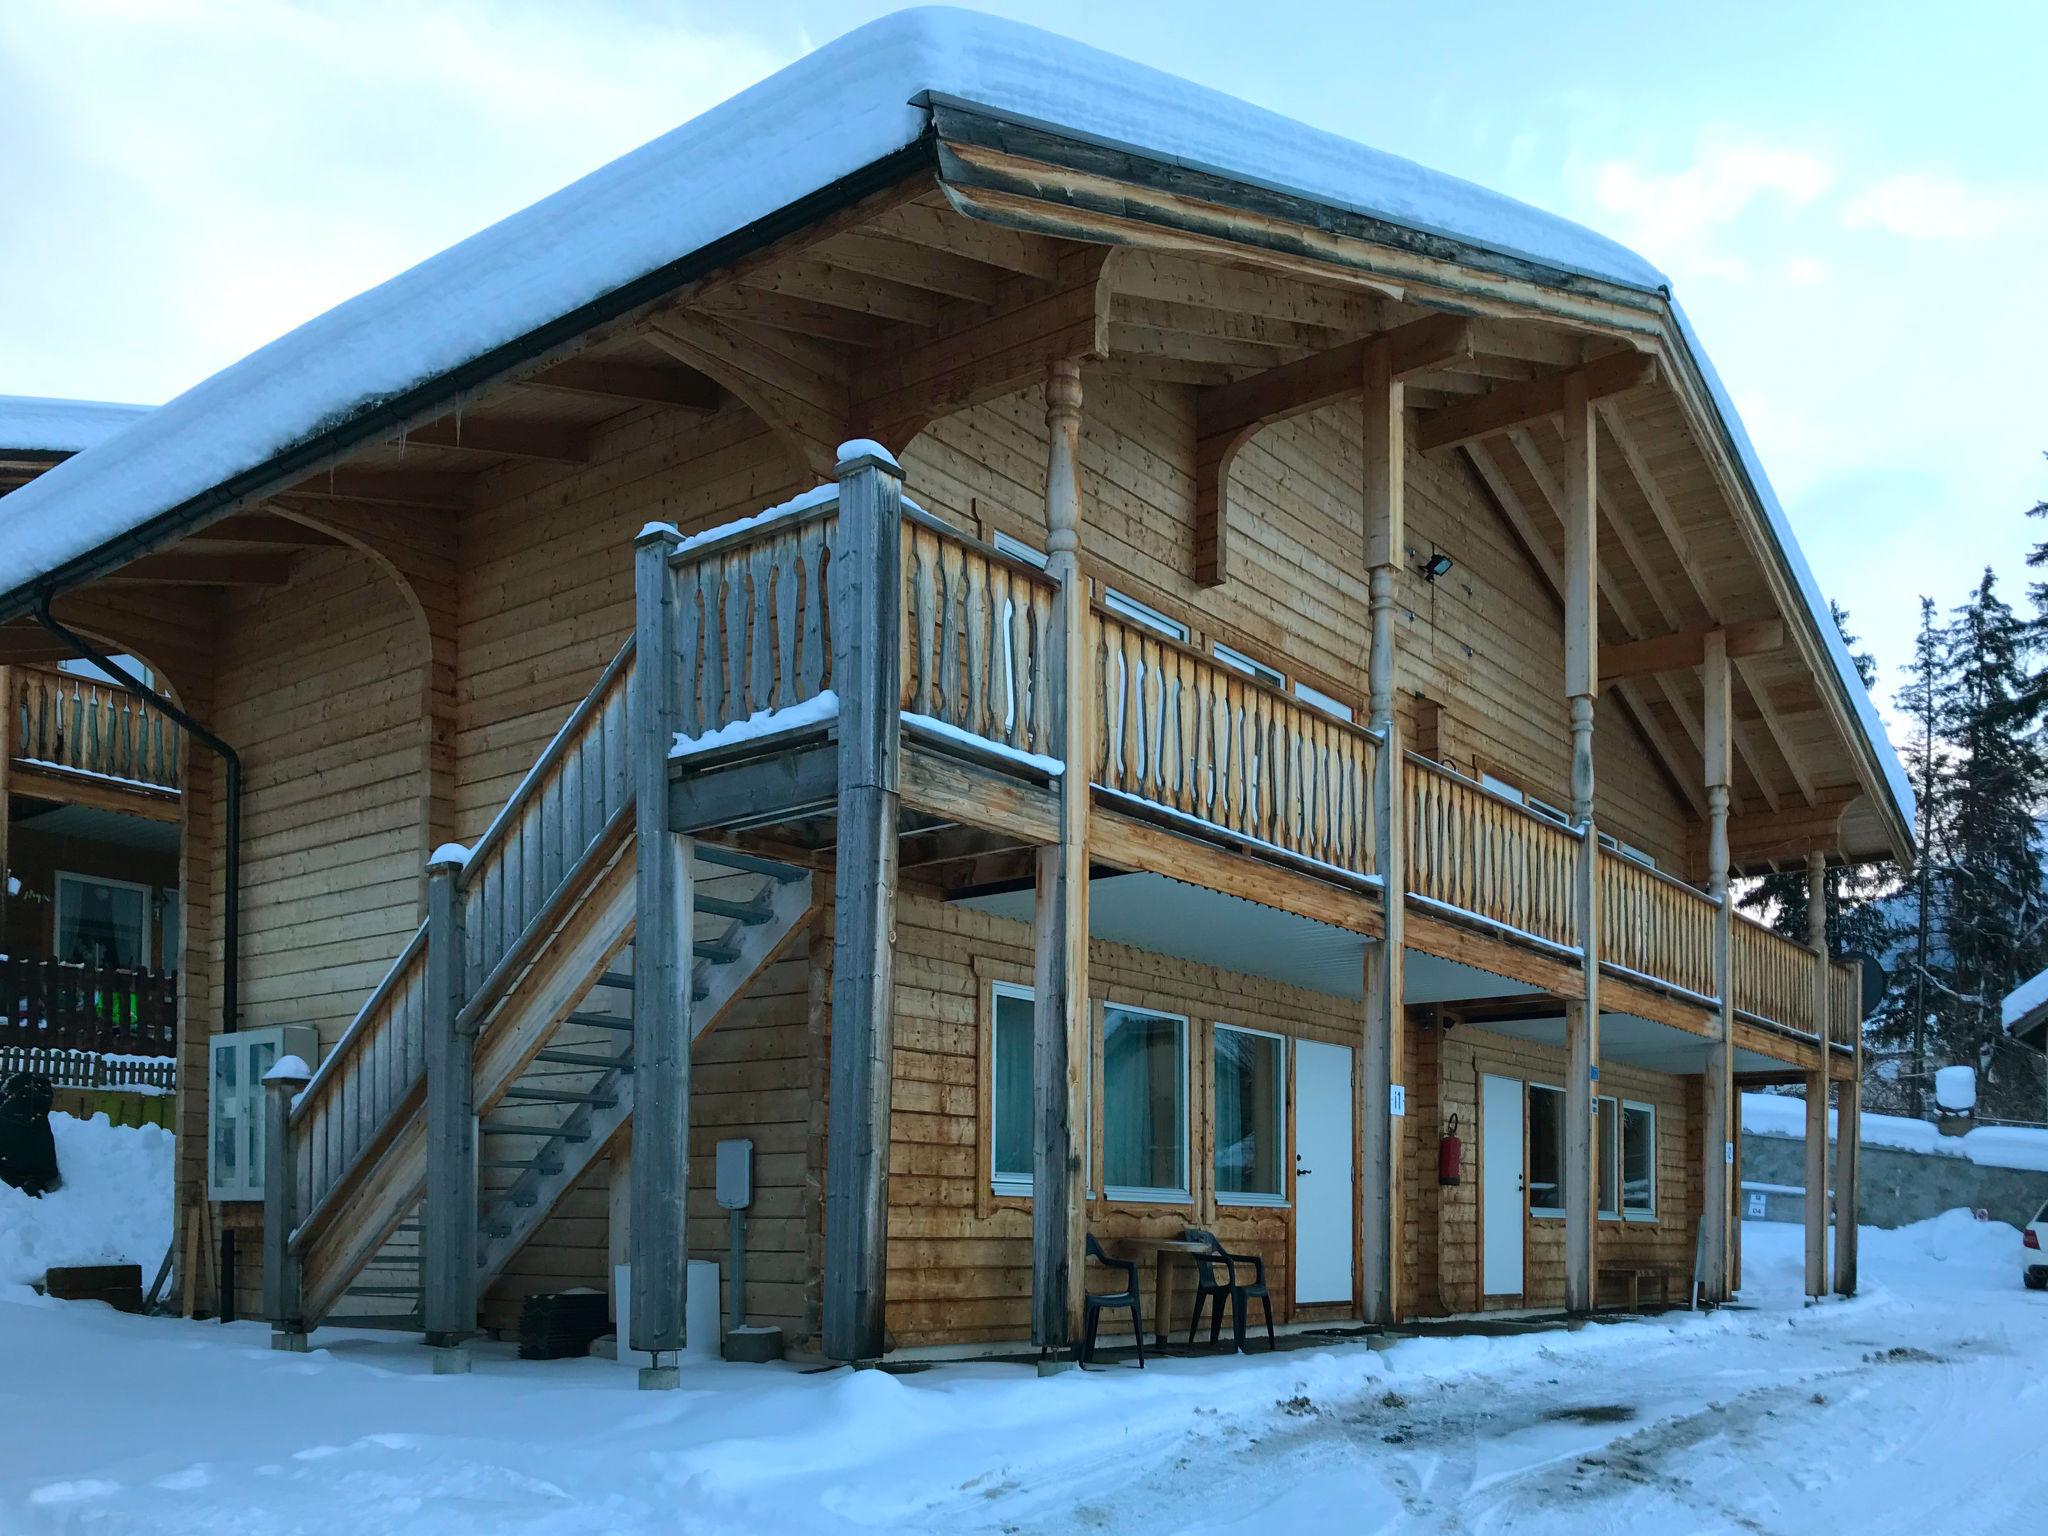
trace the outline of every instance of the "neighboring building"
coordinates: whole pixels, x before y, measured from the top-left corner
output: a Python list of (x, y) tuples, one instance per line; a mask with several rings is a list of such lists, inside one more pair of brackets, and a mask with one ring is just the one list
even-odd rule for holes
[[(47, 633), (32, 644), (10, 646), (11, 664), (0, 667), (0, 865), (0, 1008), (0, 1070), (35, 1065), (66, 1085), (108, 1082), (107, 1056), (162, 1057), (162, 1069), (142, 1074), (154, 1086), (167, 1086), (173, 1050), (179, 939), (178, 836), (182, 734), (175, 724)], [(75, 453), (100, 445), (148, 413), (145, 407), (0, 395), (0, 493), (16, 488)], [(136, 1075), (133, 1062), (115, 1077)], [(0, 501), (0, 524), (12, 508)]]
[[(634, 1254), (634, 1341), (663, 1352), (678, 1341), (682, 1254), (722, 1260), (729, 1236), (710, 1173), (718, 1142), (752, 1142), (746, 1313), (840, 1358), (1070, 1336), (1088, 1231), (1114, 1250), (1204, 1226), (1263, 1258), (1283, 1323), (1590, 1304), (1653, 1270), (1731, 1288), (1736, 1080), (1801, 1079), (1856, 1104), (1859, 979), (1714, 900), (1726, 873), (1912, 857), (1910, 793), (1734, 412), (1654, 268), (1602, 238), (1492, 194), (1026, 27), (943, 11), (869, 25), (619, 162), (270, 345), (23, 491), (0, 533), (0, 647), (37, 644), (33, 597), (143, 656), (243, 763), (239, 943), (224, 950), (226, 785), (211, 752), (185, 754), (182, 1203), (203, 1200), (206, 1034), (309, 1025), (319, 1073), (290, 1113), (291, 1164), (270, 1216), (271, 1312), (287, 1334), (367, 1305), (359, 1275), (425, 1233), (424, 1290), (377, 1285), (440, 1344), (514, 1319), (526, 1294), (607, 1281)], [(228, 1201), (211, 1218), (254, 1238), (263, 1208)], [(1459, 1182), (1435, 1173), (1455, 1132)]]
[(2002, 1001), (2002, 1023), (2005, 1033), (2019, 1043), (2036, 1050), (2048, 1049), (2048, 971), (2042, 971), (2014, 988)]

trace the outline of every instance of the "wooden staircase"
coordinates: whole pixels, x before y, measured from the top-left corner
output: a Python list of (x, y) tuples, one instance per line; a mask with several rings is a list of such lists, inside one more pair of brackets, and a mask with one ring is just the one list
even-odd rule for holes
[[(476, 1211), (474, 1292), (481, 1294), (625, 1126), (633, 1107), (635, 842), (632, 764), (633, 644), (629, 641), (558, 733), (473, 851), (444, 859), (433, 877), (450, 887), (289, 1110), (266, 1216), (266, 1302), (281, 1330), (301, 1333), (324, 1322), (396, 1328), (432, 1326), (426, 1250), (435, 1239), (428, 1145), (454, 1122), (475, 1187), (456, 1191), (458, 1208)], [(809, 871), (707, 842), (690, 843), (696, 897), (691, 970), (693, 1039), (711, 1027), (800, 929), (813, 903)], [(429, 1105), (473, 1103), (470, 1125)], [(468, 1083), (435, 1082), (436, 1064)]]

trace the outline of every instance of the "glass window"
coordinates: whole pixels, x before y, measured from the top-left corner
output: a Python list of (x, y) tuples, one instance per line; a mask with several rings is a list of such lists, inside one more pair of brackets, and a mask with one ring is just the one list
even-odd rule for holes
[(992, 543), (997, 550), (1009, 556), (1026, 562), (1042, 570), (1050, 563), (1048, 553), (998, 530), (993, 536)]
[(1154, 608), (1112, 588), (1105, 588), (1103, 605), (1114, 613), (1152, 628), (1182, 643), (1188, 642), (1190, 632), (1187, 625), (1171, 618)]
[(1287, 679), (1284, 673), (1229, 646), (1217, 642), (1211, 649), (1218, 660), (1235, 669), (1277, 688), (1285, 688)]
[(1185, 1019), (1112, 1005), (1105, 1009), (1103, 1044), (1103, 1129), (1105, 1194), (1114, 1199), (1184, 1199), (1187, 1195), (1187, 1049)]
[(993, 995), (992, 1088), (991, 1127), (993, 1188), (999, 1193), (1030, 1194), (1034, 1169), (1033, 1132), (1033, 997), (1029, 989), (1009, 984), (996, 984)]
[(1215, 1140), (1215, 1188), (1219, 1200), (1228, 1203), (1278, 1203), (1284, 1199), (1284, 1040), (1279, 1036), (1221, 1025), (1215, 1029), (1214, 1070)]
[(162, 890), (159, 911), (160, 945), (158, 969), (166, 973), (174, 974), (180, 969), (182, 936), (180, 892), (173, 887)]
[[(57, 662), (57, 669), (65, 674), (125, 687), (126, 683), (93, 662), (80, 658), (67, 658)], [(152, 671), (137, 661), (134, 657), (124, 654), (113, 654), (108, 659), (125, 672), (141, 681), (145, 686), (154, 687), (154, 678)]]
[(1629, 1219), (1654, 1220), (1656, 1215), (1656, 1179), (1657, 1145), (1655, 1108), (1645, 1103), (1629, 1102), (1624, 1105), (1621, 1120), (1621, 1176), (1624, 1215)]
[(1618, 1161), (1621, 1128), (1616, 1099), (1603, 1096), (1597, 1100), (1598, 1157), (1597, 1161), (1598, 1209), (1601, 1216), (1618, 1219), (1620, 1212), (1617, 1202), (1620, 1177)]
[(1562, 1093), (1559, 1089), (1531, 1083), (1528, 1094), (1528, 1201), (1532, 1212), (1551, 1215), (1562, 1214)]
[(56, 959), (76, 963), (137, 968), (148, 966), (152, 892), (147, 886), (64, 873), (58, 873), (55, 919)]
[(1316, 708), (1345, 721), (1352, 721), (1354, 717), (1352, 709), (1344, 703), (1304, 682), (1297, 681), (1292, 688), (1298, 698)]

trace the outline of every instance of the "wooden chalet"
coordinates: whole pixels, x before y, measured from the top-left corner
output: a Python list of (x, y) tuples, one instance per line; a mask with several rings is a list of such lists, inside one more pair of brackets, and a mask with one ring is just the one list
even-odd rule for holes
[[(1858, 1104), (1860, 977), (1733, 909), (1732, 877), (1910, 856), (1911, 797), (1733, 410), (1655, 269), (1597, 236), (1486, 192), (1026, 27), (952, 12), (910, 12), (867, 26), (594, 176), (285, 337), (16, 494), (0, 522), (0, 657), (42, 651), (41, 603), (67, 632), (143, 657), (240, 767), (236, 934), (226, 939), (230, 799), (221, 750), (188, 739), (182, 784), (186, 1050), (220, 1029), (312, 1025), (320, 1059), (272, 1084), (269, 1191), (208, 1216), (264, 1242), (264, 1307), (287, 1345), (336, 1318), (399, 1317), (442, 1347), (514, 1320), (526, 1295), (631, 1276), (630, 1337), (659, 1385), (683, 1339), (683, 1260), (729, 1255), (711, 1170), (718, 1143), (752, 1143), (743, 1314), (835, 1359), (1074, 1342), (1088, 1233), (1117, 1253), (1203, 1228), (1264, 1259), (1282, 1325), (1374, 1324), (1499, 1308), (1592, 1309), (1656, 1281), (1732, 1294), (1737, 1082), (1805, 1081), (1812, 1157), (1825, 1166), (1828, 1085)], [(1854, 1289), (1855, 1148), (1840, 1146), (1833, 1276), (1815, 1201), (1808, 1289)], [(204, 1074), (185, 1072), (181, 1201), (201, 1203)]]

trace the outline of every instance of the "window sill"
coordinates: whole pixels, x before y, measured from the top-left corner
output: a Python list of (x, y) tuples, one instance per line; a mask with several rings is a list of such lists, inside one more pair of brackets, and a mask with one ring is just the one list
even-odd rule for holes
[(991, 1186), (991, 1193), (998, 1198), (1030, 1199), (1033, 1194), (1033, 1185), (1031, 1181), (996, 1180)]
[(1193, 1202), (1191, 1194), (1187, 1191), (1157, 1189), (1112, 1187), (1104, 1191), (1103, 1198), (1112, 1203), (1130, 1205), (1156, 1205), (1191, 1206)]
[(1225, 1194), (1218, 1193), (1215, 1200), (1218, 1206), (1282, 1209), (1288, 1208), (1291, 1202), (1283, 1195), (1268, 1195), (1252, 1193)]

